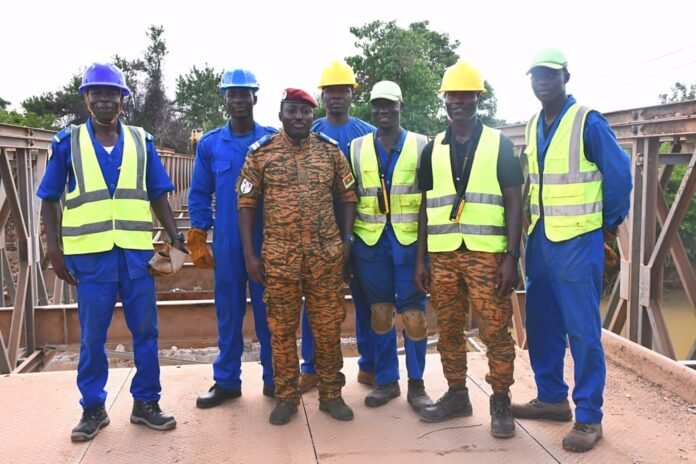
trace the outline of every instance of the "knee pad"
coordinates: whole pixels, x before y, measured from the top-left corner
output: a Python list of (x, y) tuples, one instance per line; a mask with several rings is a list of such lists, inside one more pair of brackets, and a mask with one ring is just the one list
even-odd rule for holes
[(402, 312), (402, 323), (403, 321), (405, 335), (412, 341), (419, 341), (424, 340), (427, 336), (427, 324), (424, 311), (420, 309), (412, 308)]
[(388, 333), (394, 327), (394, 318), (395, 306), (391, 303), (384, 302), (382, 303), (375, 303), (371, 305), (371, 327), (376, 334), (381, 335)]

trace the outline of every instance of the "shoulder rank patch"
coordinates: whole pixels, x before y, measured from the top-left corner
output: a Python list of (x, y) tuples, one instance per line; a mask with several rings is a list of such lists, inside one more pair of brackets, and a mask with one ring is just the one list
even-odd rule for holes
[(323, 141), (331, 144), (335, 146), (339, 145), (337, 141), (321, 132), (315, 132), (316, 135)]
[(244, 178), (243, 178), (240, 184), (239, 190), (241, 195), (248, 195), (253, 189), (253, 185), (248, 179)]
[(249, 146), (248, 154), (254, 152), (260, 148), (261, 147), (269, 143), (276, 134), (269, 134), (262, 137), (258, 140)]
[(71, 124), (71, 125), (67, 126), (60, 131), (54, 135), (53, 139), (55, 143), (59, 143), (67, 137), (70, 136), (72, 129), (75, 126)]
[(353, 186), (355, 182), (355, 180), (352, 173), (348, 173), (342, 180), (343, 184), (346, 190)]
[(153, 141), (154, 139), (153, 135), (146, 131), (144, 131), (145, 133), (145, 137), (147, 141)]

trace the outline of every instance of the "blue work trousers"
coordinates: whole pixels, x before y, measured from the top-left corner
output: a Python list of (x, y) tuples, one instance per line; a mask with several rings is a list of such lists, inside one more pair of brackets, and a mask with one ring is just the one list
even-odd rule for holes
[[(353, 249), (353, 262), (355, 275), (360, 281), (367, 295), (368, 304), (389, 302), (395, 305), (397, 313), (401, 314), (408, 309), (417, 309), (425, 311), (426, 295), (418, 291), (413, 282), (416, 245), (406, 246), (400, 245), (389, 226), (374, 246), (369, 246), (357, 237)], [(383, 385), (398, 381), (400, 377), (397, 351), (396, 328), (383, 335), (376, 334), (369, 325), (369, 331), (374, 341), (375, 351), (375, 368), (376, 384)], [(408, 379), (413, 380), (421, 380), (423, 376), (427, 346), (427, 338), (420, 341), (412, 341), (403, 333)]]
[[(218, 343), (220, 351), (213, 364), (214, 377), (215, 383), (227, 389), (241, 389), (241, 360), (244, 349), (244, 340), (242, 330), (243, 322), (246, 310), (246, 282), (242, 281), (232, 284), (215, 284), (215, 299), (218, 328)], [(256, 335), (260, 345), (260, 358), (263, 369), (263, 383), (267, 386), (273, 386), (272, 356), (270, 342), (270, 334), (267, 323), (265, 306), (262, 300), (263, 296), (263, 286), (250, 282), (249, 287), (254, 318)]]
[[(360, 357), (358, 361), (359, 369), (363, 371), (373, 373), (375, 370), (375, 347), (370, 327), (370, 320), (371, 316), (370, 309), (364, 289), (357, 278), (354, 278), (350, 284), (351, 295), (355, 311), (355, 323), (357, 346)], [(303, 360), (301, 364), (301, 372), (306, 373), (316, 373), (314, 353), (314, 339), (310, 325), (305, 301), (302, 311), (302, 337), (301, 352)]]
[(604, 252), (602, 230), (593, 231), (563, 242), (552, 242), (546, 238), (543, 221), (539, 221), (528, 240), (526, 256), (526, 326), (531, 364), (535, 375), (539, 400), (551, 403), (559, 403), (568, 397), (568, 387), (563, 378), (564, 356), (568, 339), (573, 358), (575, 383), (572, 396), (576, 406), (575, 421), (587, 423), (600, 423), (602, 419), (603, 392), (606, 374), (605, 359), (601, 341), (601, 323), (599, 309), (603, 277)]
[[(235, 390), (241, 389), (241, 360), (244, 349), (244, 340), (242, 330), (246, 308), (247, 286), (248, 278), (241, 249), (230, 245), (226, 240), (217, 238), (214, 244), (215, 270), (215, 301), (218, 326), (218, 336), (219, 354), (213, 364), (214, 382), (226, 389)], [(260, 347), (260, 358), (263, 369), (263, 381), (265, 386), (273, 386), (272, 354), (265, 305), (263, 301), (263, 287), (249, 281), (249, 291), (251, 299), (256, 334)]]
[(133, 280), (129, 278), (124, 253), (119, 253), (118, 271), (119, 275), (119, 282), (107, 282), (77, 283), (78, 314), (81, 330), (81, 343), (77, 377), (77, 384), (82, 396), (80, 403), (85, 410), (105, 405), (107, 394), (104, 388), (108, 378), (108, 363), (105, 345), (118, 294), (121, 297), (125, 319), (133, 338), (133, 349), (136, 372), (132, 379), (130, 391), (135, 400), (147, 402), (159, 401), (161, 388), (159, 377), (157, 307), (154, 280), (149, 274)]

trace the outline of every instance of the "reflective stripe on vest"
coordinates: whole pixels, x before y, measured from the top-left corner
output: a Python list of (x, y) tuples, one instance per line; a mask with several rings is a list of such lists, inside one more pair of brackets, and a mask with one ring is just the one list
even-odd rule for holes
[(450, 154), (450, 145), (443, 145), (444, 132), (437, 135), (434, 141), (432, 156), (433, 189), (426, 193), (428, 224), (427, 228), (429, 252), (444, 252), (459, 249), (463, 240), (469, 250), (488, 252), (504, 252), (507, 248), (507, 240), (503, 198), (497, 175), (497, 168), (501, 136), (500, 131), (484, 126), (474, 157), (468, 184), (465, 193), (465, 205), (458, 223), (449, 221), (452, 206), (456, 199), (456, 189), (452, 173)]
[[(418, 215), (422, 195), (417, 185), (417, 169), (419, 165), (421, 152), (427, 143), (427, 136), (408, 132), (393, 172), (389, 196), (390, 208), (390, 220), (398, 241), (403, 245), (410, 245), (417, 240)], [(353, 230), (366, 244), (371, 246), (377, 243), (387, 222), (387, 215), (380, 212), (377, 193), (381, 186), (376, 153), (374, 147), (374, 134), (368, 134), (352, 141), (350, 151), (351, 161), (357, 180), (357, 186), (359, 198)]]
[(540, 173), (538, 161), (537, 134), (539, 113), (529, 120), (526, 130), (527, 147), (525, 151), (528, 158), (530, 186), (529, 190), (531, 221), (528, 234), (531, 234), (539, 218), (543, 216), (546, 236), (550, 241), (557, 242), (570, 239), (601, 227), (602, 223), (603, 196), (602, 191), (602, 175), (595, 164), (587, 160), (584, 154), (584, 128), (589, 108), (574, 103), (563, 116), (552, 139), (544, 159), (544, 172)]
[(152, 217), (145, 183), (146, 159), (145, 133), (142, 128), (123, 125), (123, 156), (116, 190), (112, 199), (106, 184), (87, 128), (85, 124), (71, 128), (71, 151), (72, 167), (76, 181), (75, 190), (66, 194), (62, 223), (62, 230), (64, 253), (69, 255), (109, 251), (115, 245), (125, 249), (137, 249), (148, 250), (152, 249)]

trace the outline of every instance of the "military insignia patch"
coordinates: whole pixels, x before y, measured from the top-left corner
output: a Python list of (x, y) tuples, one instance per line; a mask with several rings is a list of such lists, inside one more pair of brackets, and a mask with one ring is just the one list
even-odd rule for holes
[(240, 193), (245, 195), (250, 193), (253, 189), (253, 185), (248, 179), (244, 178), (241, 183), (240, 188)]
[(343, 177), (342, 181), (345, 188), (347, 189), (351, 187), (355, 182), (354, 178), (351, 172), (349, 174), (344, 177)]

